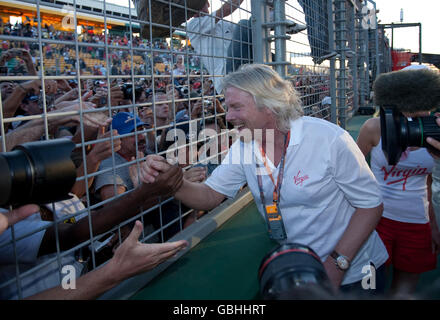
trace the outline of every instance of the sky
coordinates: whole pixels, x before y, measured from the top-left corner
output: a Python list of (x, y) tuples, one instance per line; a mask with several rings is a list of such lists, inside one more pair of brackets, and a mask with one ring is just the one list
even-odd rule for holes
[[(440, 23), (439, 15), (440, 11), (440, 1), (436, 0), (375, 0), (378, 11), (377, 16), (381, 23), (400, 23), (400, 12), (403, 8), (403, 23), (416, 23), (420, 22), (422, 25), (422, 53), (440, 54), (440, 39), (439, 35)], [(409, 28), (400, 28), (394, 30), (394, 48), (399, 48), (408, 49), (414, 52), (418, 52), (419, 40), (419, 32), (417, 27), (411, 27)], [(387, 33), (391, 42), (391, 28)]]

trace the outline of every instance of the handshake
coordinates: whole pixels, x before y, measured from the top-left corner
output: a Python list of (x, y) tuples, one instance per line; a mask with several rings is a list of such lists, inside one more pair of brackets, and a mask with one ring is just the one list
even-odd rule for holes
[(148, 155), (145, 161), (141, 162), (139, 166), (133, 165), (131, 172), (132, 180), (142, 184), (143, 187), (152, 187), (155, 196), (172, 196), (183, 186), (183, 170), (177, 165), (172, 165), (167, 162), (166, 159), (158, 155)]

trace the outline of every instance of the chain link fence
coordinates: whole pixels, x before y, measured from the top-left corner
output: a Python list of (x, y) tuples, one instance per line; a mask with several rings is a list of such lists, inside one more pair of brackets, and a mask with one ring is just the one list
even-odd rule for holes
[(62, 283), (66, 275), (65, 266), (72, 266), (77, 276), (99, 267), (111, 258), (115, 249), (129, 233), (135, 220), (141, 220), (145, 228), (140, 241), (158, 243), (179, 237), (183, 230), (193, 228), (197, 220), (205, 217), (208, 213), (186, 207), (166, 194), (148, 190), (141, 203), (129, 204), (125, 210), (117, 210), (118, 206), (144, 187), (140, 179), (141, 164), (149, 154), (161, 155), (180, 163), (188, 180), (203, 182), (226, 154), (233, 135), (227, 120), (221, 84), (223, 76), (246, 63), (264, 63), (272, 66), (300, 92), (305, 115), (322, 118), (345, 126), (348, 119), (361, 108), (370, 107), (371, 84), (378, 73), (390, 70), (389, 46), (382, 30), (375, 29), (377, 18), (364, 9), (370, 2), (341, 0), (274, 0), (266, 2), (259, 0), (241, 0), (206, 2), (201, 0), (173, 1), (151, 0), (126, 1), (54, 0), (23, 1), (7, 0), (0, 5), (0, 39), (2, 43), (0, 63), (1, 106), (0, 119), (2, 152), (9, 152), (15, 146), (32, 141), (46, 141), (63, 138), (74, 142), (72, 155), (77, 177), (70, 191), (70, 199), (40, 205), (40, 212), (10, 228), (1, 235), (0, 297), (4, 299), (20, 299)]

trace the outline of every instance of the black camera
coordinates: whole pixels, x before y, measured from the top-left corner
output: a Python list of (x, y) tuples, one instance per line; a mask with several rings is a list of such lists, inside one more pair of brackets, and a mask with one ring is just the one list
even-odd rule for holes
[(15, 147), (10, 152), (0, 153), (0, 206), (3, 207), (10, 205), (14, 206), (28, 204), (41, 204), (60, 201), (70, 198), (69, 193), (76, 180), (76, 168), (70, 157), (75, 145), (71, 140), (65, 139), (54, 139), (55, 140), (29, 142)]
[(177, 86), (176, 88), (179, 92), (180, 97), (183, 98), (188, 98), (190, 93), (188, 86), (184, 85), (185, 86)]
[(403, 151), (405, 151), (407, 147), (421, 147), (429, 149), (433, 153), (440, 156), (440, 152), (425, 141), (428, 136), (440, 141), (440, 127), (437, 125), (435, 116), (411, 118), (406, 117), (394, 108), (380, 108), (380, 117), (381, 131), (382, 149), (388, 161), (389, 165), (395, 165), (399, 160)]
[[(126, 83), (121, 86), (121, 89), (124, 95), (124, 100), (131, 100), (133, 97), (133, 84), (129, 83)], [(138, 101), (140, 98), (143, 92), (145, 91), (142, 86), (134, 86), (135, 93), (134, 91), (135, 96), (135, 100)]]
[(430, 116), (426, 117), (408, 118), (402, 113), (412, 114), (435, 110), (440, 107), (440, 73), (430, 69), (422, 65), (412, 65), (401, 70), (382, 74), (378, 76), (373, 85), (374, 95), (374, 101), (376, 105), (380, 106), (380, 116), (382, 147), (389, 164), (394, 166), (399, 160), (402, 152), (408, 147), (425, 147), (436, 153), (438, 151), (426, 143), (426, 138), (429, 137), (439, 140), (440, 136), (440, 128), (436, 123), (436, 117)]
[(318, 255), (309, 247), (304, 245), (293, 243), (288, 243), (278, 246), (264, 257), (260, 265), (259, 270), (260, 296), (266, 300), (274, 300), (331, 299), (332, 295), (331, 284), (324, 267)]

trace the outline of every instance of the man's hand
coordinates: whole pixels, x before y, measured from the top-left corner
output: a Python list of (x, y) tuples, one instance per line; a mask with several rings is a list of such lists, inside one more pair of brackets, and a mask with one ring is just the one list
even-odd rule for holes
[(192, 182), (203, 182), (206, 178), (206, 174), (207, 170), (206, 167), (192, 167), (184, 172), (184, 178), (189, 181)]
[(142, 121), (150, 126), (153, 126), (154, 124), (154, 114), (151, 108), (152, 107), (143, 107), (140, 111), (139, 115)]
[(202, 101), (200, 100), (195, 101), (191, 102), (191, 119), (193, 119), (200, 118), (202, 114)]
[(29, 75), (37, 75), (37, 73), (30, 54), (27, 50), (18, 48), (13, 48), (15, 49), (10, 49), (6, 51), (1, 55), (0, 60), (0, 65), (6, 64), (4, 63), (16, 57), (22, 59), (25, 63), (28, 70)]
[(116, 278), (117, 281), (121, 281), (140, 273), (147, 272), (163, 262), (176, 255), (181, 250), (185, 249), (189, 244), (183, 240), (173, 242), (158, 244), (145, 244), (138, 241), (143, 229), (143, 225), (140, 221), (136, 221), (135, 225), (132, 231), (125, 241), (118, 247), (113, 258), (108, 263), (109, 276)]
[[(155, 179), (155, 182), (151, 184), (149, 188), (153, 187), (153, 195), (167, 197), (173, 195), (180, 189), (183, 184), (183, 173), (181, 168), (177, 165), (172, 166), (167, 163), (168, 169), (164, 172), (160, 173)], [(144, 186), (148, 186), (148, 184), (143, 184)]]
[[(113, 141), (113, 149), (112, 146), (112, 142), (110, 139), (105, 141), (96, 143), (91, 150), (89, 155), (94, 163), (99, 163), (105, 159), (106, 159), (112, 155), (112, 152), (118, 152), (121, 148), (121, 142), (120, 138), (114, 138)], [(117, 130), (105, 131), (107, 126), (107, 125), (100, 127), (98, 133), (97, 140), (109, 138), (113, 135), (113, 137), (119, 136)]]
[(344, 276), (344, 272), (343, 271), (338, 269), (332, 257), (328, 256), (324, 263), (323, 264), (330, 281), (332, 285), (333, 292), (336, 293), (338, 292)]
[[(440, 141), (430, 137), (427, 137), (426, 139), (427, 143), (428, 143), (436, 149), (440, 151)], [(440, 158), (438, 155), (428, 149), (427, 149), (433, 158), (438, 159)], [(437, 116), (436, 121), (437, 124), (440, 128), (440, 120), (439, 113), (434, 114)]]
[[(108, 92), (108, 88), (97, 88), (96, 90), (96, 94), (91, 97), (89, 101), (93, 103), (100, 107), (107, 105)], [(111, 87), (110, 92), (111, 106), (117, 106), (124, 99), (124, 95), (123, 92), (119, 86), (113, 86), (115, 87)]]
[(21, 51), (21, 55), (20, 58), (25, 62), (29, 75), (37, 75), (37, 71), (36, 70), (30, 54), (28, 50), (24, 49), (15, 49)]
[(38, 206), (33, 204), (28, 204), (30, 205), (25, 205), (13, 210), (6, 213), (0, 213), (0, 234), (2, 233), (8, 228), (18, 222), (22, 220), (39, 211), (39, 207)]
[(120, 87), (116, 85), (116, 86), (111, 87), (110, 91), (111, 101), (111, 106), (117, 106), (121, 103), (120, 102), (124, 100), (124, 94)]
[(161, 156), (157, 155), (148, 155), (145, 162), (142, 163), (140, 170), (140, 177), (142, 182), (147, 183), (154, 183), (159, 174), (168, 170), (171, 166), (167, 163), (166, 159)]
[[(80, 104), (81, 103), (77, 102), (73, 104), (69, 104), (65, 108), (60, 108), (60, 105), (57, 105), (56, 110), (49, 113), (50, 114), (63, 113), (58, 117), (49, 117), (49, 124), (52, 128), (51, 132), (56, 130), (60, 125), (69, 126), (75, 126), (79, 124), (82, 119), (84, 125), (98, 129), (97, 128), (101, 127), (103, 123), (107, 123), (110, 119), (105, 113), (104, 111), (83, 113), (81, 118), (79, 113), (80, 111)], [(82, 105), (82, 111), (94, 110), (95, 106), (89, 102), (84, 102)]]
[(221, 103), (218, 99), (215, 99), (215, 103), (216, 111), (217, 114), (221, 113), (225, 113), (225, 109), (223, 107)]
[[(45, 80), (45, 94), (48, 95), (53, 95), (57, 93), (58, 87), (57, 82), (54, 80)], [(40, 81), (38, 80), (33, 80), (36, 81)]]
[(66, 79), (59, 79), (61, 80), (56, 80), (58, 87), (58, 89), (62, 90), (64, 92), (68, 92), (72, 90), (72, 87), (71, 87)]
[(63, 95), (55, 100), (55, 104), (58, 108), (60, 107), (60, 103), (65, 102), (73, 102), (73, 101), (78, 99), (78, 90), (76, 87), (75, 89), (71, 89), (68, 91)]
[(107, 90), (106, 88), (97, 88), (95, 91), (97, 92), (88, 100), (92, 103), (99, 107), (105, 106), (107, 103), (107, 99), (108, 95)]
[(152, 189), (155, 196), (167, 196), (175, 194), (183, 184), (183, 174), (182, 170), (178, 165), (169, 165), (163, 157), (156, 155), (148, 155), (145, 161), (140, 164), (140, 168), (139, 177), (142, 182), (142, 186), (140, 187), (148, 188), (150, 195)]
[[(21, 86), (26, 92), (27, 93), (33, 92), (34, 95), (38, 95), (40, 93), (41, 85), (41, 80), (32, 80), (30, 81), (24, 82)], [(45, 80), (45, 91), (46, 95), (52, 95), (57, 93), (57, 82), (54, 80)]]
[[(129, 170), (129, 174), (134, 187), (135, 188), (139, 186), (140, 180), (138, 172), (138, 167), (137, 163), (133, 163), (135, 164), (130, 165)], [(140, 151), (137, 151), (137, 159), (140, 159), (144, 157), (144, 153)], [(136, 159), (133, 155), (133, 157), (131, 157), (131, 161), (133, 161)]]

